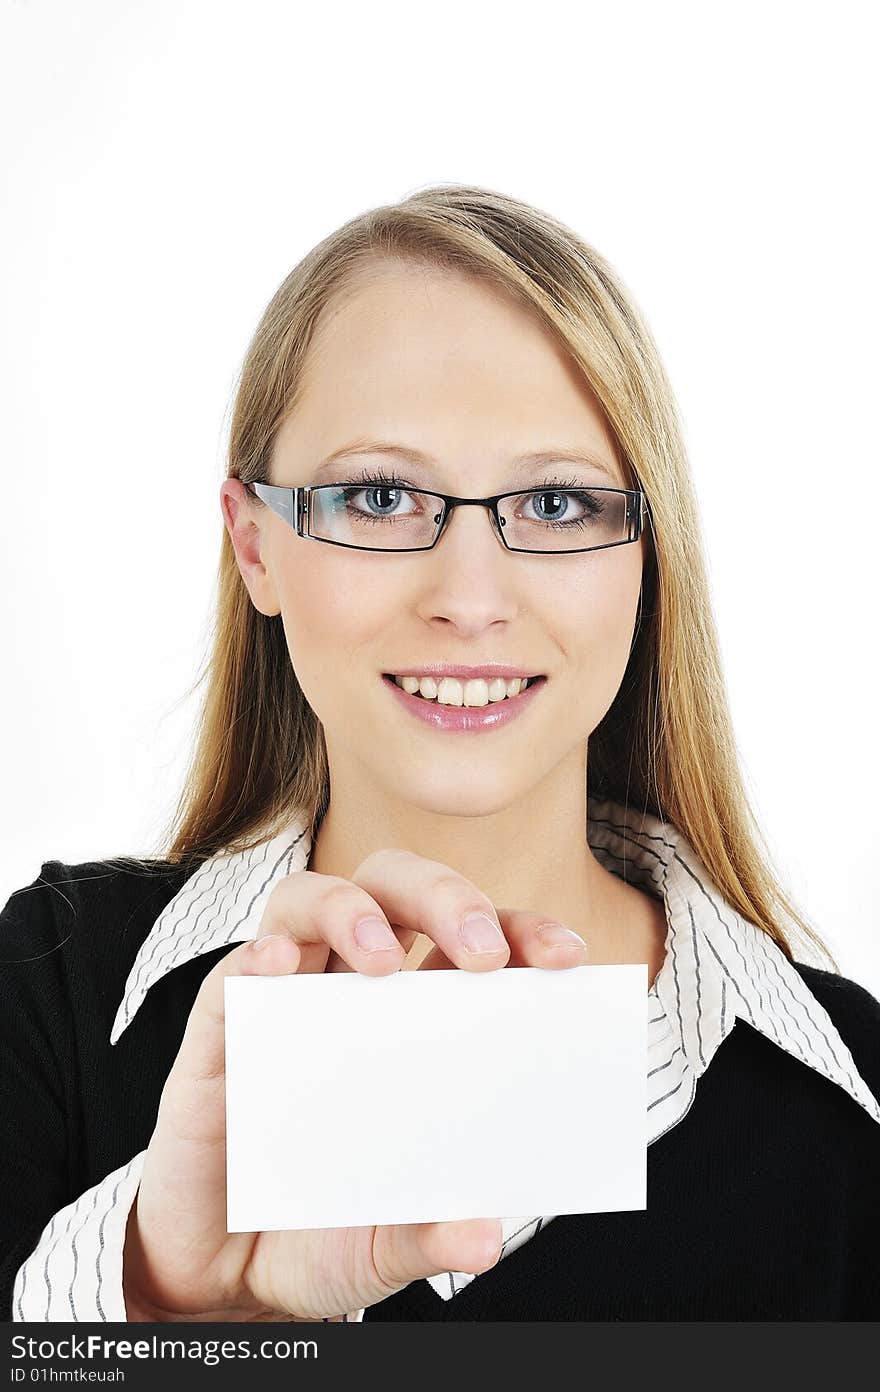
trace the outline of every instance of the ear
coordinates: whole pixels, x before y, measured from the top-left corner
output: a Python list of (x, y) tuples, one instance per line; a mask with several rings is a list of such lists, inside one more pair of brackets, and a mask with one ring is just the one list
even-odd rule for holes
[(226, 478), (221, 485), (220, 498), (224, 523), (229, 533), (240, 572), (255, 608), (265, 616), (275, 616), (281, 612), (281, 606), (271, 574), (262, 558), (263, 552), (268, 550), (266, 542), (266, 528), (271, 525), (271, 512), (269, 508), (256, 504), (239, 479)]

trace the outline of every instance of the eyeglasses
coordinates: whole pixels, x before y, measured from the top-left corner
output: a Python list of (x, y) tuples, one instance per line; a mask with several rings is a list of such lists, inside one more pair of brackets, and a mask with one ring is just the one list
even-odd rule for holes
[(437, 543), (454, 508), (461, 506), (482, 506), (489, 510), (495, 533), (506, 549), (518, 552), (563, 554), (596, 550), (635, 542), (640, 538), (648, 506), (642, 491), (593, 486), (571, 489), (548, 484), (527, 492), (519, 491), (483, 498), (462, 498), (365, 479), (359, 482), (334, 483), (318, 486), (285, 487), (257, 480), (244, 486), (293, 528), (298, 536), (349, 548), (374, 551), (418, 551), (430, 549)]

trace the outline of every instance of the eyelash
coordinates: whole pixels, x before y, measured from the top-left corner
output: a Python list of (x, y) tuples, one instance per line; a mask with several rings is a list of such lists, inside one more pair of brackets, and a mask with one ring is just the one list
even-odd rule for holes
[[(582, 529), (604, 513), (607, 504), (592, 491), (586, 488), (576, 479), (547, 478), (522, 492), (527, 495), (536, 495), (555, 490), (570, 492), (585, 510), (585, 515), (579, 518), (559, 520), (546, 519), (546, 526), (552, 530), (567, 531)], [(341, 492), (342, 498), (347, 506), (352, 495), (370, 486), (380, 486), (418, 491), (418, 486), (402, 478), (393, 470), (389, 473), (382, 465), (363, 468), (350, 479), (351, 486), (343, 488)], [(381, 519), (363, 513), (363, 520), (379, 523)]]
[[(386, 486), (408, 488), (418, 491), (418, 485), (401, 477), (393, 469), (389, 474), (382, 465), (362, 469), (351, 476), (350, 481), (362, 485), (379, 483)], [(523, 492), (534, 493), (552, 489), (573, 490), (582, 494), (589, 494), (591, 490), (584, 488), (582, 482), (576, 478), (564, 479), (547, 477)]]

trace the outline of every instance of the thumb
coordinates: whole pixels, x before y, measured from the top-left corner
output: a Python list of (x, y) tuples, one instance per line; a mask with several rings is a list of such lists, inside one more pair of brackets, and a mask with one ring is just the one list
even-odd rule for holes
[(238, 946), (223, 957), (204, 978), (189, 1015), (182, 1042), (169, 1077), (174, 1076), (175, 1083), (212, 1081), (225, 1075), (225, 981), (227, 977), (256, 975), (271, 976), (296, 973), (301, 960), (301, 950), (293, 939), (286, 935), (268, 935)]
[(451, 1271), (459, 1271), (478, 1274), (494, 1266), (500, 1258), (502, 1242), (502, 1227), (499, 1219), (474, 1219), (466, 1220), (380, 1226), (376, 1228), (374, 1242), (374, 1263), (380, 1281), (395, 1291), (415, 1280)]

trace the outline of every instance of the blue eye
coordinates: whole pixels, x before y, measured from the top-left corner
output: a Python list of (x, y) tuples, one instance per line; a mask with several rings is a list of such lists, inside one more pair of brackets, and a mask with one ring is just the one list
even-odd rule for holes
[[(570, 480), (564, 483), (545, 482), (538, 490), (531, 490), (525, 496), (529, 501), (540, 500), (542, 511), (544, 507), (544, 499), (554, 499), (550, 509), (564, 509), (562, 517), (540, 517), (527, 519), (546, 523), (550, 528), (563, 529), (583, 527), (588, 525), (602, 514), (605, 508), (604, 502), (592, 492), (574, 486), (578, 480)], [(573, 505), (583, 510), (580, 515), (568, 515)]]
[[(393, 521), (418, 515), (418, 501), (411, 495), (424, 492), (410, 481), (379, 466), (365, 467), (348, 485), (343, 485), (334, 494), (331, 511), (345, 511), (360, 521), (380, 523), (384, 520)], [(602, 516), (607, 506), (597, 492), (582, 488), (576, 478), (563, 479), (545, 478), (531, 489), (509, 495), (502, 504), (502, 509), (511, 508), (517, 518), (523, 518), (522, 507), (531, 505), (543, 513), (547, 510), (544, 499), (554, 499), (548, 511), (560, 511), (560, 516), (526, 515), (523, 520), (543, 525), (545, 529), (568, 530), (586, 527)], [(365, 495), (366, 507), (354, 504), (354, 499), (361, 494)], [(400, 504), (408, 496), (411, 507), (403, 511)]]

